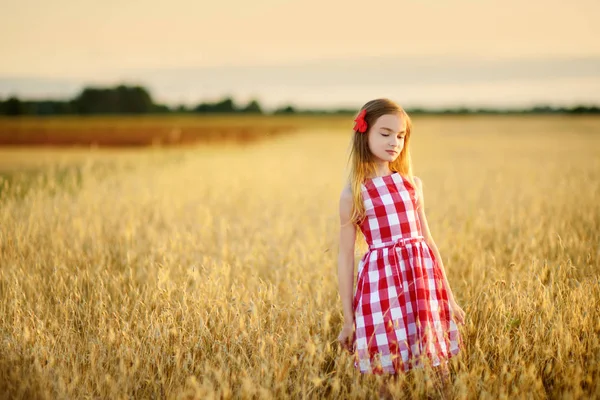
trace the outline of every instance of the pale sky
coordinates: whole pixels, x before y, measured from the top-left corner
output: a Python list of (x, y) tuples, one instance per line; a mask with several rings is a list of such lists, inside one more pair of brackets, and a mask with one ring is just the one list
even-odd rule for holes
[(43, 1), (23, 0), (15, 1), (1, 0), (2, 4), (0, 16), (0, 78), (43, 78), (105, 81), (140, 75), (148, 71), (187, 69), (220, 66), (275, 66), (376, 56), (417, 57), (480, 57), (490, 60), (534, 60), (539, 58), (600, 57), (600, 24), (596, 23), (600, 10), (599, 0), (527, 0), (436, 0), (371, 2), (348, 0), (341, 1), (227, 0), (118, 1), (64, 0)]

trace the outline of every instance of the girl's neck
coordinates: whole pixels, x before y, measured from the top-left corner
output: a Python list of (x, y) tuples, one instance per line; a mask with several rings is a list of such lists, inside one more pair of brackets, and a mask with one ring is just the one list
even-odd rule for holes
[(389, 167), (389, 163), (385, 163), (383, 164), (376, 164), (375, 167), (375, 176), (384, 176), (392, 174), (392, 172)]

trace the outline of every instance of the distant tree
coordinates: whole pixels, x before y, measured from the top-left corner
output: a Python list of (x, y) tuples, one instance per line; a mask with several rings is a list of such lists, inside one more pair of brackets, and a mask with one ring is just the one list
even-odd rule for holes
[(68, 101), (48, 100), (41, 100), (37, 101), (27, 102), (27, 108), (29, 114), (38, 115), (59, 115), (72, 114), (75, 110), (73, 106), (72, 102)]
[(261, 107), (258, 101), (254, 99), (248, 103), (246, 107), (244, 107), (241, 111), (245, 113), (262, 114), (263, 112)]
[(4, 103), (5, 115), (16, 116), (26, 114), (26, 108), (24, 104), (18, 98), (13, 96)]
[(82, 114), (94, 114), (104, 112), (115, 112), (116, 108), (116, 103), (113, 99), (109, 99), (109, 91), (99, 88), (86, 87), (76, 98), (77, 111)]
[(139, 86), (129, 87), (122, 84), (115, 88), (99, 88), (89, 87), (85, 88), (75, 99), (77, 111), (82, 114), (126, 113), (131, 114), (149, 113), (153, 111), (154, 105), (150, 95), (147, 90)]
[(274, 114), (291, 114), (296, 113), (296, 112), (295, 108), (291, 105), (287, 105), (287, 106), (280, 108), (279, 108), (274, 111)]
[(154, 104), (152, 110), (153, 112), (162, 114), (171, 112), (171, 110), (167, 105), (161, 104)]
[(117, 112), (133, 114), (146, 113), (151, 112), (153, 108), (153, 102), (150, 95), (146, 89), (139, 86), (129, 87), (121, 85), (116, 88)]
[(194, 107), (193, 111), (196, 112), (201, 113), (210, 112), (211, 106), (210, 104), (205, 103), (201, 103)]
[(340, 109), (334, 110), (333, 114), (334, 113), (337, 114), (342, 114), (351, 115), (356, 113), (357, 112), (353, 109), (342, 108)]
[(232, 98), (228, 97), (220, 101), (215, 103), (201, 103), (194, 107), (193, 111), (200, 113), (234, 113), (238, 110)]
[(532, 108), (532, 111), (536, 113), (552, 113), (555, 111), (551, 106), (545, 105), (539, 105)]
[(569, 113), (578, 114), (595, 114), (600, 113), (600, 107), (594, 106), (575, 106), (568, 110)]
[(173, 108), (173, 111), (180, 113), (187, 113), (194, 110), (188, 108), (185, 104), (181, 104)]
[(414, 108), (413, 108), (406, 110), (409, 114), (420, 114), (425, 112), (424, 108), (416, 107)]
[(213, 107), (213, 112), (224, 113), (228, 113), (235, 112), (237, 109), (235, 104), (232, 98), (228, 97), (219, 102), (215, 103)]

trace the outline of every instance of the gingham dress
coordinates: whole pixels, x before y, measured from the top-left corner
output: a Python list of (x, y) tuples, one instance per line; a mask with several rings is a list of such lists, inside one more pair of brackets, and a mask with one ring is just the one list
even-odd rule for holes
[(369, 179), (360, 187), (367, 215), (359, 226), (370, 248), (360, 260), (358, 267), (357, 282), (353, 300), (355, 330), (353, 335), (354, 365), (361, 373), (394, 374), (427, 364), (437, 366), (457, 354), (462, 346), (462, 341), (448, 303), (448, 297), (441, 270), (432, 251), (424, 239), (417, 212), (420, 203), (417, 192), (408, 180), (399, 173)]

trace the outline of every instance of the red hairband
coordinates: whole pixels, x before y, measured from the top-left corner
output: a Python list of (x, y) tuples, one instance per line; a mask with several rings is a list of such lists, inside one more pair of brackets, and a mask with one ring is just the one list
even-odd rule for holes
[(353, 130), (363, 133), (367, 131), (367, 123), (364, 119), (364, 118), (366, 114), (366, 110), (363, 109), (358, 115), (356, 119), (353, 120), (356, 122)]

